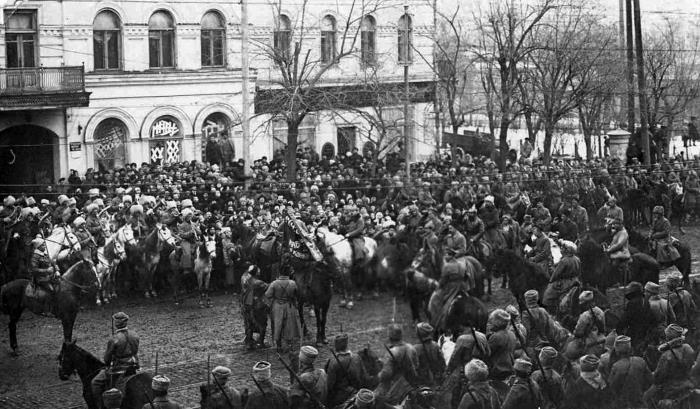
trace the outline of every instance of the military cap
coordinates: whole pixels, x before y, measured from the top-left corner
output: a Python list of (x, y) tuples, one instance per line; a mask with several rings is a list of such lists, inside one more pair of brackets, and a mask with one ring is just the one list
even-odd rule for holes
[(130, 213), (131, 215), (143, 213), (144, 211), (143, 206), (141, 205), (135, 204), (130, 207)]
[(217, 378), (228, 378), (231, 374), (231, 369), (228, 368), (224, 366), (216, 366), (212, 371), (212, 375)]
[(532, 368), (532, 363), (528, 360), (519, 358), (514, 361), (513, 368), (515, 371), (523, 373), (528, 374), (531, 372)]
[(419, 340), (423, 341), (427, 340), (432, 339), (434, 329), (429, 323), (423, 322), (417, 324), (416, 329)]
[(344, 333), (342, 334), (336, 335), (334, 339), (334, 347), (336, 351), (345, 351), (348, 347), (348, 335)]
[(491, 313), (490, 318), (493, 324), (494, 328), (502, 328), (506, 326), (510, 321), (510, 315), (505, 310), (501, 309), (496, 309)]
[(86, 222), (86, 220), (82, 217), (78, 216), (73, 222), (73, 225), (76, 227), (78, 227), (85, 224)]
[(674, 271), (674, 272), (670, 274), (667, 278), (667, 286), (673, 289), (674, 289), (681, 285), (683, 277), (682, 276), (680, 272)]
[(592, 291), (586, 290), (587, 291), (582, 291), (579, 296), (579, 302), (589, 302), (594, 300), (594, 296)]
[(184, 208), (192, 207), (193, 205), (192, 200), (190, 199), (183, 199), (181, 202), (181, 206), (184, 210)]
[(27, 206), (32, 206), (36, 204), (36, 200), (32, 197), (28, 197), (25, 202)]
[(126, 313), (120, 311), (120, 312), (115, 313), (112, 317), (116, 328), (122, 328), (126, 327), (129, 317)]
[(16, 199), (13, 196), (9, 195), (3, 199), (3, 204), (5, 207), (9, 207), (14, 205), (16, 203)]
[(88, 194), (90, 197), (99, 196), (100, 192), (98, 188), (92, 188), (88, 190)]
[(170, 385), (170, 379), (163, 375), (155, 375), (152, 379), (151, 388), (155, 391), (167, 391)]
[(516, 318), (520, 316), (520, 313), (517, 308), (513, 305), (508, 305), (505, 310), (511, 317), (515, 317)]
[(686, 330), (682, 327), (676, 324), (670, 324), (665, 328), (664, 333), (665, 335), (667, 340), (671, 340), (674, 339), (679, 338), (685, 334)]
[(299, 355), (299, 358), (301, 362), (307, 362), (311, 363), (315, 360), (318, 355), (318, 350), (310, 345), (306, 345), (301, 347)]
[(539, 300), (539, 294), (537, 290), (532, 289), (525, 292), (524, 295), (525, 302), (528, 307), (536, 307)]
[(363, 388), (358, 391), (355, 398), (355, 404), (358, 409), (366, 409), (373, 408), (375, 400), (375, 395), (373, 391), (368, 389)]
[[(63, 205), (65, 203), (70, 199), (67, 198), (69, 197), (64, 194), (58, 196), (57, 201), (59, 205)], [(7, 198), (11, 198), (11, 195), (10, 197)]]
[(616, 352), (621, 353), (626, 353), (631, 352), (631, 338), (628, 336), (624, 335), (620, 335), (616, 337), (614, 344), (614, 348)]
[(627, 296), (636, 294), (640, 294), (644, 291), (643, 290), (641, 283), (634, 281), (632, 281), (626, 286), (624, 291)]
[(659, 285), (653, 282), (650, 281), (645, 284), (644, 289), (645, 292), (652, 295), (658, 295), (659, 293)]
[(191, 208), (184, 208), (181, 213), (183, 217), (184, 218), (188, 216), (193, 216), (194, 213)]
[(582, 357), (580, 361), (580, 368), (581, 372), (593, 372), (597, 370), (599, 365), (600, 359), (595, 355), (590, 354)]
[(133, 202), (133, 199), (131, 195), (123, 195), (122, 198), (122, 202)]
[(86, 207), (86, 211), (87, 213), (91, 213), (95, 211), (98, 211), (99, 209), (98, 205), (94, 203), (92, 203), (87, 206)]
[(271, 377), (271, 363), (264, 361), (258, 361), (253, 367), (253, 376), (256, 380), (260, 381), (269, 380)]
[(550, 346), (545, 346), (540, 351), (538, 356), (540, 361), (543, 366), (548, 366), (552, 365), (554, 361), (557, 357), (558, 353), (556, 349)]
[(486, 363), (479, 359), (474, 358), (466, 364), (464, 369), (466, 377), (470, 382), (474, 382), (485, 381), (488, 377), (488, 367)]

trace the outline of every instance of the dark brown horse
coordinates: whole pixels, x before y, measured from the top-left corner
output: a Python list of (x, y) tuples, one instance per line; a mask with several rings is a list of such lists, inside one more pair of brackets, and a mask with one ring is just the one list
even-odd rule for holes
[(270, 236), (265, 239), (261, 239), (253, 229), (241, 223), (237, 223), (231, 227), (232, 229), (232, 240), (241, 245), (241, 249), (242, 261), (258, 266), (261, 270), (261, 274), (260, 278), (264, 281), (269, 282), (275, 277), (282, 258), (281, 240), (274, 235)]
[(73, 327), (80, 307), (81, 300), (94, 300), (99, 287), (95, 267), (91, 261), (83, 260), (74, 264), (61, 276), (56, 293), (48, 304), (37, 302), (36, 295), (42, 295), (43, 289), (31, 290), (34, 286), (27, 288), (31, 281), (24, 279), (14, 280), (0, 287), (0, 308), (4, 313), (9, 315), (10, 346), (16, 355), (18, 346), (16, 331), (18, 322), (25, 307), (37, 314), (46, 313), (45, 305), (49, 306), (52, 314), (62, 322), (64, 342), (69, 342), (72, 338)]
[[(98, 407), (96, 400), (92, 393), (91, 382), (101, 369), (105, 368), (105, 364), (93, 355), (76, 345), (74, 340), (70, 342), (64, 342), (58, 358), (59, 362), (59, 378), (64, 381), (68, 380), (72, 374), (76, 373), (79, 377), (83, 386), (83, 397), (89, 409), (94, 409)], [(145, 372), (140, 372), (121, 380), (115, 379), (116, 384), (122, 384), (122, 409), (141, 409), (153, 399), (151, 387), (152, 376)], [(111, 388), (116, 385), (107, 385)]]
[(497, 277), (502, 276), (506, 276), (509, 282), (509, 287), (514, 297), (517, 301), (521, 309), (525, 308), (523, 294), (530, 289), (535, 289), (542, 295), (549, 281), (549, 274), (539, 265), (531, 262), (525, 259), (512, 250), (508, 249), (502, 249), (495, 252), (494, 262), (492, 266), (494, 273)]
[[(663, 268), (674, 266), (680, 271), (683, 276), (683, 283), (687, 285), (689, 284), (689, 277), (691, 272), (692, 256), (690, 248), (685, 244), (679, 241), (674, 244), (681, 257), (672, 263), (660, 263), (660, 267)], [(635, 230), (631, 229), (629, 231), (629, 243), (641, 252), (650, 256), (651, 257), (655, 257), (651, 250), (649, 239)]]
[(303, 311), (305, 305), (312, 305), (316, 321), (316, 344), (327, 344), (326, 333), (326, 322), (332, 296), (332, 284), (331, 270), (324, 262), (316, 263), (314, 261), (309, 269), (304, 271), (298, 270), (294, 270), (294, 279), (299, 290), (299, 300), (298, 304), (299, 314), (304, 334), (308, 334), (308, 330), (305, 321)]

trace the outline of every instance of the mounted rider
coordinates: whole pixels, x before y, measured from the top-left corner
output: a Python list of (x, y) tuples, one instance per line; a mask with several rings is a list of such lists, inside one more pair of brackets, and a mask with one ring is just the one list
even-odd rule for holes
[(544, 200), (538, 199), (536, 203), (536, 207), (531, 210), (533, 221), (535, 225), (539, 225), (543, 231), (549, 231), (551, 226), (552, 218), (551, 214), (548, 208), (544, 206)]
[(624, 216), (623, 211), (617, 204), (617, 199), (611, 195), (608, 199), (606, 203), (598, 210), (597, 214), (599, 219), (604, 222), (604, 227), (609, 230), (615, 222), (618, 221), (622, 224), (624, 220)]
[(479, 215), (484, 224), (484, 231), (483, 236), (487, 243), (494, 249), (500, 249), (505, 248), (506, 245), (504, 236), (500, 229), (501, 224), (500, 213), (494, 203), (494, 197), (490, 195), (485, 198), (481, 207), (479, 210)]
[(340, 229), (339, 233), (344, 235), (350, 242), (354, 261), (362, 260), (364, 257), (364, 240), (363, 236), (365, 227), (364, 219), (359, 213), (358, 208), (354, 205), (348, 205), (344, 207), (343, 224)]
[(394, 324), (390, 324), (388, 330), (389, 345), (387, 347), (390, 352), (390, 354), (384, 362), (381, 370), (378, 375), (379, 384), (375, 391), (377, 398), (384, 400), (386, 403), (395, 405), (401, 403), (406, 394), (412, 390), (412, 385), (417, 378), (417, 369), (419, 362), (416, 350), (413, 346), (403, 341), (403, 336), (401, 326)]
[(94, 238), (86, 228), (86, 220), (82, 217), (77, 217), (73, 222), (74, 229), (73, 231), (79, 242), (83, 258), (87, 260), (92, 260), (96, 263), (97, 257), (97, 245)]
[(464, 229), (465, 235), (467, 239), (473, 242), (477, 242), (483, 235), (485, 230), (485, 226), (483, 221), (478, 217), (477, 213), (478, 213), (475, 205), (473, 205), (466, 211), (466, 217), (464, 221)]
[(578, 257), (576, 256), (577, 248), (576, 244), (570, 241), (564, 240), (560, 242), (562, 257), (555, 267), (546, 289), (543, 295), (543, 303), (551, 313), (557, 310), (558, 303), (562, 296), (568, 292), (574, 286), (580, 284), (581, 268), (581, 263)]
[(104, 246), (106, 241), (105, 234), (103, 227), (98, 216), (99, 209), (99, 205), (93, 202), (86, 206), (85, 208), (87, 215), (85, 225), (86, 229), (94, 239), (98, 247)]
[(178, 235), (181, 240), (180, 245), (182, 249), (181, 268), (184, 270), (191, 270), (194, 266), (194, 254), (198, 240), (201, 236), (201, 232), (192, 221), (194, 213), (191, 207), (184, 207), (182, 213), (183, 221), (178, 224)]
[(532, 249), (527, 254), (527, 260), (540, 266), (543, 270), (543, 271), (549, 275), (551, 271), (553, 260), (551, 249), (551, 244), (548, 237), (544, 233), (546, 226), (544, 222), (541, 221), (535, 224), (533, 229), (533, 233), (536, 238)]
[(664, 330), (666, 342), (659, 346), (659, 350), (662, 354), (653, 373), (654, 384), (645, 392), (643, 398), (649, 408), (657, 407), (657, 401), (665, 399), (673, 399), (683, 396), (684, 392), (694, 388), (689, 379), (690, 371), (694, 362), (695, 352), (692, 347), (685, 342), (684, 334), (687, 333), (685, 329), (676, 324), (670, 324)]
[(674, 245), (674, 240), (671, 234), (671, 223), (664, 215), (664, 210), (663, 206), (655, 206), (653, 209), (653, 221), (649, 235), (649, 243), (650, 249), (654, 254), (659, 263), (673, 263), (681, 257), (678, 251)]
[(683, 287), (682, 282), (682, 275), (677, 272), (668, 275), (666, 284), (669, 292), (668, 297), (677, 320), (678, 324), (692, 331), (694, 328), (693, 318), (697, 310), (697, 307), (690, 292)]
[(167, 227), (171, 230), (173, 234), (178, 234), (177, 228), (179, 221), (180, 213), (177, 207), (177, 203), (174, 201), (166, 201), (165, 204), (165, 209), (159, 212), (159, 217), (160, 223)]
[(612, 220), (609, 227), (613, 235), (610, 245), (604, 248), (604, 250), (610, 259), (613, 268), (620, 273), (620, 278), (624, 284), (630, 280), (626, 277), (627, 265), (631, 258), (631, 254), (629, 250), (629, 236), (627, 231), (624, 226), (621, 218), (617, 218)]
[(17, 238), (20, 240), (24, 251), (24, 258), (22, 268), (28, 268), (33, 250), (32, 242), (33, 238), (40, 234), (40, 230), (38, 220), (40, 210), (35, 207), (26, 207), (21, 209), (18, 220), (15, 226), (12, 227), (12, 231), (20, 236)]
[(48, 254), (45, 239), (38, 235), (31, 242), (34, 250), (31, 257), (29, 269), (32, 275), (35, 284), (43, 288), (50, 294), (54, 294), (55, 291), (54, 286), (60, 276), (59, 272), (55, 265), (52, 261)]
[[(93, 397), (97, 397), (101, 396), (108, 386), (116, 381), (116, 376), (127, 376), (135, 372), (139, 367), (138, 353), (140, 341), (138, 335), (127, 327), (129, 316), (123, 312), (118, 312), (112, 316), (112, 321), (116, 332), (108, 342), (104, 356), (104, 362), (107, 367), (101, 370), (93, 379), (91, 384)], [(96, 399), (98, 402), (98, 408), (102, 407), (100, 399)]]
[(137, 240), (145, 237), (147, 233), (147, 226), (145, 220), (144, 209), (143, 205), (135, 204), (130, 206), (129, 210), (129, 214), (128, 223), (131, 227), (134, 233), (134, 236)]

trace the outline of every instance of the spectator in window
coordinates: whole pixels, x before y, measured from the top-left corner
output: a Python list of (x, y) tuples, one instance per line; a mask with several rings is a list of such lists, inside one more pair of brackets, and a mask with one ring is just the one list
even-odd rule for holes
[(227, 132), (222, 132), (220, 137), (219, 142), (221, 153), (221, 160), (225, 163), (233, 160), (235, 156), (235, 147), (233, 141), (229, 136)]
[(222, 151), (221, 147), (217, 142), (216, 137), (209, 137), (205, 149), (205, 156), (207, 161), (211, 164), (216, 164), (221, 165), (222, 157)]

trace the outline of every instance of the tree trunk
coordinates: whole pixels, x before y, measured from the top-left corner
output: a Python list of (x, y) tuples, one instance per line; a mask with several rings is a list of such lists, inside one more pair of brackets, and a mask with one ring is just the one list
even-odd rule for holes
[(508, 114), (503, 113), (501, 117), (500, 125), (499, 146), (499, 159), (498, 157), (499, 168), (501, 172), (506, 172), (506, 161), (509, 147), (507, 139), (509, 124), (510, 126), (510, 119)]
[(297, 178), (296, 177), (297, 169), (296, 154), (298, 138), (299, 125), (299, 121), (287, 121), (287, 149), (286, 153), (287, 171), (287, 182), (295, 182)]
[(452, 162), (454, 167), (457, 167), (456, 152), (456, 142), (458, 138), (458, 130), (459, 126), (453, 123), (452, 126), (452, 133), (453, 135), (450, 146), (450, 154)]
[(545, 125), (544, 150), (544, 164), (549, 165), (551, 158), (551, 147), (554, 128), (554, 124), (551, 124), (550, 121), (545, 121)]

